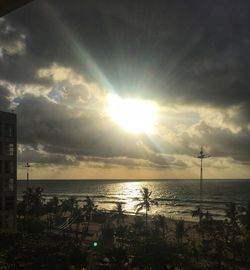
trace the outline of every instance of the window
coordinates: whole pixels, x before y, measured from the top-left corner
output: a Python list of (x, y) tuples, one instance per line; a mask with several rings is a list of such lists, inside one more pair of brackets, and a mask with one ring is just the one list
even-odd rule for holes
[(5, 131), (6, 137), (14, 137), (14, 126), (9, 124), (6, 125), (6, 130)]
[(5, 148), (5, 152), (7, 156), (14, 156), (14, 143), (6, 143)]
[(13, 210), (14, 209), (15, 201), (15, 197), (6, 197), (5, 200), (5, 210)]
[(6, 180), (5, 178), (5, 182), (4, 185), (5, 183), (4, 189), (5, 191), (9, 191), (13, 192), (14, 190), (14, 178), (7, 178)]
[(5, 173), (14, 173), (15, 172), (14, 161), (5, 161)]

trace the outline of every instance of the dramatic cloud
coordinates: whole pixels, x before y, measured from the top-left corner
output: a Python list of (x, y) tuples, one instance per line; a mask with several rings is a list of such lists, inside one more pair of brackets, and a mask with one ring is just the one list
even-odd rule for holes
[(8, 25), (6, 21), (4, 19), (0, 19), (0, 55), (1, 59), (5, 55), (12, 56), (10, 55), (20, 54), (24, 53), (25, 47), (25, 36), (18, 33), (16, 29), (15, 29), (10, 25)]
[[(60, 155), (72, 155), (79, 160), (88, 160), (104, 162), (106, 158), (108, 164), (113, 160), (115, 164), (125, 164), (124, 158), (132, 158), (145, 159), (144, 166), (156, 167), (183, 166), (186, 164), (178, 162), (174, 157), (165, 156), (154, 151), (146, 146), (148, 140), (145, 136), (139, 135), (136, 137), (130, 134), (124, 133), (124, 131), (116, 127), (112, 121), (98, 112), (88, 110), (88, 111), (70, 108), (64, 104), (58, 104), (42, 96), (38, 97), (33, 95), (26, 95), (21, 99), (17, 109), (17, 114), (20, 116), (18, 124), (19, 136), (18, 141), (24, 145), (28, 145), (34, 149), (42, 148), (46, 153), (56, 153)], [(144, 164), (140, 160), (138, 164)], [(132, 165), (137, 163), (133, 160)]]
[(241, 162), (250, 164), (250, 160), (249, 156), (250, 150), (250, 131), (244, 130), (236, 133), (232, 133), (229, 129), (223, 129), (215, 128), (208, 126), (206, 123), (202, 122), (194, 128), (196, 129), (197, 135), (192, 137), (192, 141), (200, 142), (200, 143), (205, 141), (210, 147), (209, 151), (216, 157), (231, 157), (236, 160)]
[[(250, 63), (245, 56), (249, 54), (249, 29), (250, 19), (248, 15), (250, 10), (249, 3), (243, 0), (233, 4), (223, 0), (216, 4), (208, 3), (199, 3), (195, 1), (170, 3), (165, 1), (158, 1), (157, 5), (149, 1), (136, 1), (125, 3), (114, 1), (88, 1), (84, 3), (77, 1), (72, 5), (56, 1), (47, 3), (34, 3), (9, 16), (9, 20), (27, 35), (27, 57), (17, 58), (18, 63), (13, 70), (6, 69), (8, 62), (3, 63), (8, 76), (16, 80), (34, 81), (34, 72), (52, 62), (56, 62), (63, 66), (69, 66), (79, 73), (83, 72), (91, 80), (99, 80), (99, 84), (106, 84), (105, 78), (119, 92), (125, 95), (138, 95), (154, 99), (159, 97), (165, 101), (178, 102), (203, 103), (226, 106), (241, 102), (248, 97), (249, 89), (248, 71)], [(26, 69), (16, 70), (22, 64)]]
[[(189, 173), (197, 163), (193, 160), (201, 144), (213, 155), (210, 167), (230, 168), (234, 166), (244, 166), (246, 176), (250, 160), (249, 137), (250, 129), (250, 81), (249, 77), (250, 63), (248, 55), (250, 54), (250, 4), (248, 0), (232, 1), (222, 0), (215, 3), (210, 1), (137, 1), (92, 0), (82, 2), (77, 0), (74, 4), (59, 0), (52, 1), (35, 1), (0, 19), (0, 106), (3, 111), (15, 107), (18, 117), (18, 140), (20, 144), (19, 162), (32, 161), (39, 166), (60, 166), (79, 168), (145, 168), (157, 171), (168, 171), (172, 169)], [(105, 112), (106, 98), (110, 94), (154, 100), (159, 106), (159, 114), (156, 133), (150, 136), (126, 133), (112, 121)]]
[(51, 164), (65, 166), (80, 165), (78, 164), (80, 163), (75, 160), (74, 156), (61, 154), (48, 153), (44, 151), (43, 150), (43, 149), (38, 147), (35, 149), (31, 147), (27, 146), (19, 145), (19, 149), (18, 163), (23, 164), (30, 161), (31, 159), (33, 164), (36, 164), (36, 166), (45, 166), (43, 165), (50, 166)]

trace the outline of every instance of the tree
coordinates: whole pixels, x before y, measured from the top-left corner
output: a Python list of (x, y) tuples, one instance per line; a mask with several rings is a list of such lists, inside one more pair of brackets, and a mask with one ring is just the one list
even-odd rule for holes
[(53, 197), (47, 202), (45, 206), (45, 210), (47, 214), (48, 227), (50, 231), (51, 230), (52, 222), (52, 215), (54, 215), (58, 212), (59, 206), (59, 201), (58, 197), (55, 196)]
[(157, 239), (153, 236), (154, 237), (150, 238), (139, 240), (137, 242), (134, 253), (134, 258), (131, 266), (137, 269), (165, 270), (184, 269), (188, 270), (192, 269), (193, 270), (198, 269), (194, 265), (191, 258), (187, 254), (186, 250), (169, 243), (162, 239)]
[(78, 205), (78, 203), (76, 199), (77, 198), (71, 197), (67, 199), (62, 202), (61, 206), (61, 210), (64, 214), (65, 217), (66, 212), (70, 212), (71, 213), (71, 217), (74, 213), (74, 212)]
[(146, 228), (147, 230), (148, 220), (148, 212), (150, 209), (152, 204), (157, 204), (151, 197), (152, 191), (149, 191), (148, 188), (145, 187), (144, 186), (140, 192), (142, 197), (141, 202), (136, 205), (136, 213), (140, 212), (141, 210), (145, 209), (145, 216)]
[(133, 228), (135, 231), (136, 232), (140, 234), (141, 234), (141, 233), (145, 226), (145, 223), (141, 216), (135, 216), (134, 221), (133, 225), (132, 223)]
[(207, 264), (209, 265), (208, 269), (225, 269), (222, 268), (226, 261), (226, 257), (228, 253), (228, 241), (227, 222), (222, 221), (220, 220), (216, 220), (212, 218), (204, 218), (199, 226), (197, 226), (198, 231), (201, 235), (200, 258), (202, 257), (207, 259)]
[(51, 213), (56, 214), (58, 210), (59, 205), (59, 201), (58, 197), (55, 196), (53, 197), (47, 202), (45, 206), (48, 213)]
[(111, 260), (113, 267), (116, 267), (113, 269), (124, 269), (123, 266), (126, 261), (128, 261), (128, 251), (126, 249), (122, 248), (119, 248), (115, 247), (110, 250), (108, 250), (107, 255), (107, 257)]
[(226, 223), (226, 225), (228, 236), (228, 246), (232, 253), (233, 258), (232, 259), (232, 269), (235, 269), (235, 263), (236, 257), (238, 254), (239, 249), (238, 248), (239, 238), (240, 228), (238, 222), (238, 220), (239, 214), (235, 203), (229, 203), (229, 204), (226, 210), (226, 216), (229, 220), (230, 221)]
[(184, 224), (184, 220), (179, 220), (175, 222), (176, 226), (176, 239), (177, 237), (178, 244), (182, 243), (185, 232)]
[(232, 225), (237, 226), (237, 220), (238, 212), (236, 206), (236, 204), (234, 203), (229, 203), (227, 208), (225, 212), (226, 212), (226, 217), (229, 218), (231, 224), (234, 224)]
[(160, 229), (162, 233), (162, 237), (164, 240), (166, 233), (167, 225), (165, 216), (159, 215), (158, 215), (154, 217), (153, 220), (154, 224), (156, 228), (156, 229)]
[(92, 215), (92, 213), (96, 211), (97, 209), (97, 204), (96, 206), (94, 202), (88, 195), (84, 201), (85, 205), (84, 205), (83, 209), (85, 212), (86, 217), (87, 221), (87, 225), (85, 231), (86, 235), (88, 232), (89, 226)]
[(112, 217), (112, 218), (116, 220), (118, 228), (119, 227), (121, 227), (122, 223), (124, 223), (125, 214), (124, 216), (125, 211), (122, 206), (122, 203), (121, 202), (117, 202), (116, 205), (116, 206), (113, 211), (114, 211), (114, 213)]
[(14, 233), (6, 235), (6, 237), (0, 232), (0, 269), (8, 269), (12, 270), (17, 269), (29, 270), (34, 269), (39, 270), (52, 269), (54, 270), (71, 269), (70, 266), (74, 265), (75, 269), (82, 269), (86, 266), (87, 262), (86, 260), (87, 254), (79, 244), (71, 238), (66, 238), (59, 235), (42, 233)]
[(36, 187), (38, 188), (26, 188), (28, 189), (23, 192), (23, 198), (21, 202), (19, 203), (17, 207), (19, 216), (23, 215), (24, 216), (29, 215), (34, 217), (38, 217), (44, 213), (44, 204), (43, 189), (40, 187)]

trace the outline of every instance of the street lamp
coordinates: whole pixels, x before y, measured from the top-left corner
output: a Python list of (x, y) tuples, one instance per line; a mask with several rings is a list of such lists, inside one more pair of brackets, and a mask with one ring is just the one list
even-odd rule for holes
[(204, 158), (208, 158), (210, 157), (209, 155), (205, 155), (203, 151), (203, 147), (201, 146), (200, 154), (196, 157), (199, 158), (201, 162), (200, 163), (200, 200), (199, 213), (200, 211), (199, 216), (201, 221), (202, 211), (201, 206), (203, 199), (203, 160)]
[(30, 188), (29, 187), (29, 168), (31, 167), (29, 163), (27, 162), (25, 166), (25, 167), (27, 170), (27, 176), (26, 185), (26, 189)]

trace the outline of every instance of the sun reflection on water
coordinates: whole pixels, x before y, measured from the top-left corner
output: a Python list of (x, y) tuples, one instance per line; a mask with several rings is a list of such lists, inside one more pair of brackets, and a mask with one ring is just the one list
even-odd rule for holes
[[(114, 195), (117, 199), (117, 201), (119, 201), (123, 203), (123, 207), (126, 212), (130, 214), (134, 214), (136, 210), (136, 206), (139, 202), (141, 199), (141, 191), (143, 187), (149, 187), (149, 190), (152, 191), (152, 198), (155, 198), (160, 196), (159, 192), (155, 190), (153, 185), (151, 186), (147, 181), (147, 186), (145, 182), (146, 181), (128, 181), (126, 182), (111, 184), (106, 192), (110, 195)], [(156, 206), (152, 206), (150, 211), (150, 215), (151, 214), (157, 213), (159, 209), (157, 208), (160, 208)], [(107, 207), (111, 210), (114, 206), (115, 205), (106, 205), (105, 208)]]

